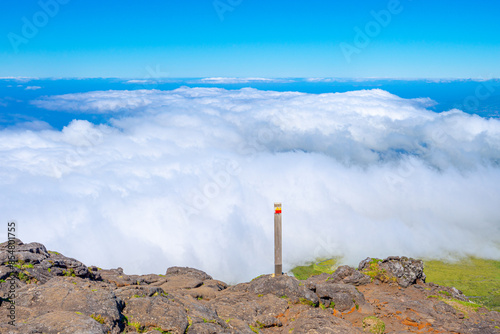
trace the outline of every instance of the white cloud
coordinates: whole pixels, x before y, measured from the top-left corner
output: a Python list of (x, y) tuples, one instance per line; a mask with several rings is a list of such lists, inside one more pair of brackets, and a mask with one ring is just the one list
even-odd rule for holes
[(194, 82), (204, 83), (217, 84), (237, 84), (246, 83), (265, 82), (269, 83), (274, 82), (289, 82), (292, 80), (288, 79), (282, 79), (260, 78), (244, 78), (222, 77), (212, 77), (210, 78), (204, 78), (199, 80), (191, 81)]
[(403, 99), (382, 90), (361, 91), (333, 94), (261, 91), (249, 88), (231, 91), (215, 88), (181, 88), (174, 90), (107, 91), (46, 97), (35, 102), (37, 106), (50, 109), (115, 114), (109, 126), (75, 120), (61, 131), (49, 130), (5, 129), (0, 134), (0, 220), (17, 219), (22, 240), (45, 242), (48, 247), (101, 267), (124, 267), (128, 273), (160, 272), (173, 265), (194, 266), (226, 281), (242, 281), (273, 270), (273, 201), (283, 201), (284, 269), (316, 257), (343, 255), (352, 265), (367, 256), (405, 255), (418, 257), (469, 254), (499, 259), (500, 145), (500, 121), (469, 115), (456, 109), (440, 114), (425, 109), (434, 103), (429, 99)]
[(149, 79), (131, 79), (133, 80), (129, 80), (125, 81), (125, 83), (130, 84), (154, 84), (159, 82), (157, 80)]
[(158, 101), (158, 95), (159, 91), (155, 90), (135, 90), (131, 91), (118, 91), (92, 92), (83, 94), (79, 93), (45, 97), (31, 102), (38, 107), (53, 110), (73, 111), (87, 113), (114, 113), (126, 110), (137, 109), (147, 107)]
[(0, 77), (0, 80), (13, 81), (25, 83), (25, 82), (29, 82), (34, 80), (38, 80), (40, 78), (32, 77), (18, 77), (9, 76), (5, 77)]
[(53, 128), (48, 123), (43, 121), (36, 120), (34, 121), (26, 121), (20, 122), (14, 125), (7, 127), (8, 132), (9, 131), (18, 130), (30, 130), (35, 131), (48, 130), (52, 130)]
[(28, 86), (24, 89), (27, 90), (38, 90), (42, 88), (41, 86)]
[(6, 107), (13, 102), (16, 103), (20, 103), (24, 101), (17, 99), (16, 99), (12, 97), (8, 96), (4, 96), (3, 98), (0, 98), (0, 106), (2, 107)]

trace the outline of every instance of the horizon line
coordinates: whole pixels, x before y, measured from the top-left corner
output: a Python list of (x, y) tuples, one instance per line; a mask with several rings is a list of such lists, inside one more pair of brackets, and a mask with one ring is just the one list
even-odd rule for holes
[(193, 77), (152, 77), (104, 76), (91, 76), (87, 77), (71, 76), (64, 77), (58, 76), (40, 77), (18, 76), (0, 76), (0, 80), (73, 80), (102, 79), (136, 80), (152, 81), (157, 80), (202, 80), (211, 81), (229, 79), (239, 80), (256, 81), (290, 80), (306, 80), (310, 82), (319, 81), (351, 80), (356, 81), (385, 80), (414, 81), (426, 80), (433, 81), (444, 81), (479, 81), (500, 80), (500, 77), (493, 77), (489, 78), (479, 77), (405, 77), (269, 77), (227, 76)]

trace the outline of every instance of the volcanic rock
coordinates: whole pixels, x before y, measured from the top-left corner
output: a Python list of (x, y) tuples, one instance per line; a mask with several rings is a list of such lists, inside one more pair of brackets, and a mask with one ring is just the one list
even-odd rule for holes
[[(11, 301), (15, 301), (15, 326), (4, 321), (0, 322), (0, 333), (24, 334), (47, 333), (146, 333), (153, 334), (174, 333), (205, 334), (226, 333), (230, 334), (275, 333), (356, 333), (383, 328), (388, 333), (497, 333), (500, 326), (500, 314), (473, 303), (458, 289), (425, 282), (422, 261), (401, 257), (390, 257), (383, 260), (368, 258), (360, 263), (358, 270), (348, 266), (341, 266), (332, 274), (321, 274), (302, 281), (288, 275), (263, 275), (249, 282), (230, 286), (197, 269), (184, 267), (167, 268), (165, 275), (127, 275), (121, 268), (103, 269), (93, 266), (88, 267), (76, 260), (46, 249), (44, 245), (37, 243), (25, 244), (15, 239), (15, 262), (12, 267), (8, 265), (7, 243), (0, 244), (0, 318), (9, 320)], [(12, 288), (16, 291), (13, 299), (8, 296)]]

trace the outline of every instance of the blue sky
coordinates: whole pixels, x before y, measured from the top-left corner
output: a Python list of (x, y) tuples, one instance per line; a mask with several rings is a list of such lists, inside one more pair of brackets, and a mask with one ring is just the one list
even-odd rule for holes
[[(142, 78), (152, 76), (149, 69), (159, 69), (154, 75), (166, 77), (335, 77), (447, 78), (485, 78), (500, 77), (500, 19), (500, 3), (493, 1), (441, 1), (415, 0), (337, 1), (189, 0), (155, 0), (141, 1), (47, 0), (35, 1), (3, 0), (0, 4), (0, 77), (13, 76), (44, 77), (129, 77)], [(383, 17), (383, 24), (377, 22), (373, 13), (390, 13)], [(359, 31), (369, 37), (361, 42)], [(33, 23), (35, 30), (29, 28)]]

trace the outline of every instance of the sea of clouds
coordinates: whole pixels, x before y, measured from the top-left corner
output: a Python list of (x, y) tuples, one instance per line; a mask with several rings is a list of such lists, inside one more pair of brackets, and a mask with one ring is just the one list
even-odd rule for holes
[[(176, 265), (197, 267), (220, 279), (236, 283), (273, 270), (273, 202), (283, 202), (283, 248), (284, 270), (319, 257), (343, 256), (346, 263), (355, 265), (364, 258), (397, 255), (431, 258), (446, 258), (468, 255), (500, 259), (500, 122), (455, 110), (439, 113), (428, 110), (435, 102), (429, 99), (404, 99), (382, 90), (366, 90), (332, 94), (263, 91), (249, 88), (238, 90), (184, 87), (174, 90), (100, 91), (44, 97), (31, 102), (39, 108), (75, 113), (75, 119), (60, 131), (38, 124), (21, 124), (0, 131), (0, 221), (17, 220), (20, 238), (25, 242), (38, 241), (64, 254), (101, 267), (123, 267), (127, 273), (163, 273), (167, 267)], [(77, 118), (79, 113), (108, 114), (110, 123), (98, 125)]]

